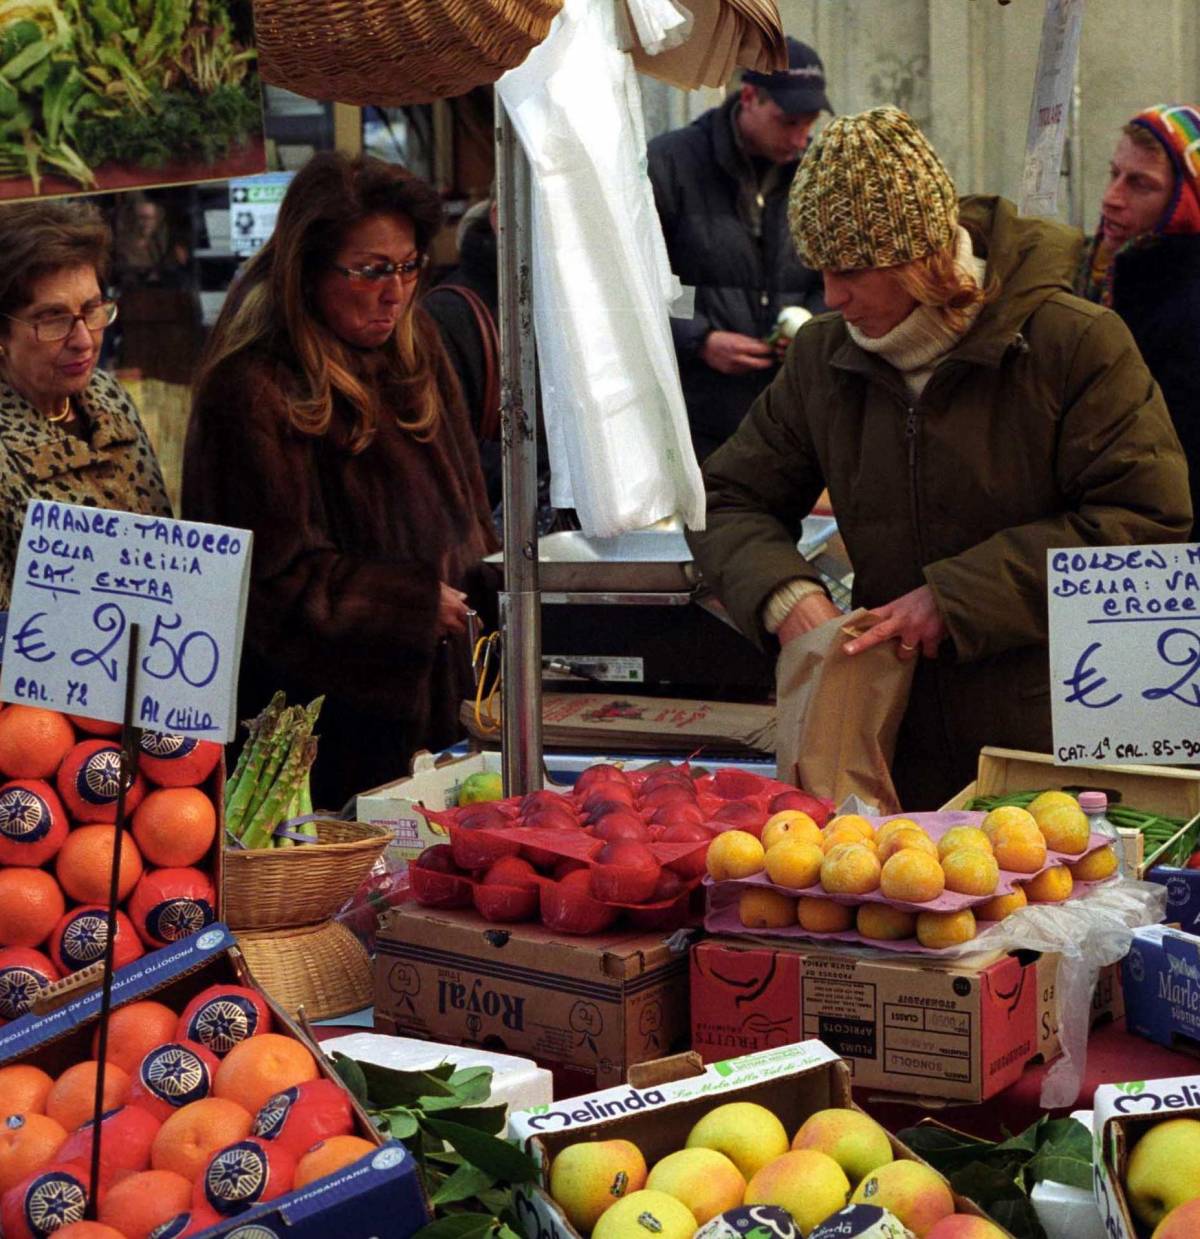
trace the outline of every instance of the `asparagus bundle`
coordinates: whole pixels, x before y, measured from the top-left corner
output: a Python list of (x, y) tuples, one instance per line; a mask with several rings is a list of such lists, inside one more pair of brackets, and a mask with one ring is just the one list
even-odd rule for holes
[(245, 848), (289, 847), (317, 841), (315, 822), (300, 822), (286, 837), (275, 834), (279, 824), (292, 818), (312, 814), (310, 771), (317, 752), (317, 738), (312, 734), (324, 697), (317, 698), (306, 707), (287, 706), (285, 695), (278, 691), (260, 715), (244, 724), (250, 732), (226, 788), (226, 831)]

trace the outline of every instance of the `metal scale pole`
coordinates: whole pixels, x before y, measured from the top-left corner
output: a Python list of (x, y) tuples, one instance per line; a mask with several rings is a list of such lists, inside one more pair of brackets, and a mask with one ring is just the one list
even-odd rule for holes
[(502, 724), (501, 735), (504, 791), (507, 796), (527, 793), (542, 787), (541, 619), (536, 522), (537, 496), (537, 391), (532, 292), (531, 175), (529, 165), (500, 96), (495, 94), (495, 111), (501, 400), (504, 588), (500, 595)]

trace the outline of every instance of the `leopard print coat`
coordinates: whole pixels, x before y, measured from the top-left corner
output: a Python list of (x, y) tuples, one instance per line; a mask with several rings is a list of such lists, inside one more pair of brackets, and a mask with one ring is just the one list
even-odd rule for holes
[(79, 438), (46, 420), (8, 384), (0, 380), (0, 610), (7, 609), (25, 512), (29, 499), (38, 498), (102, 508), (168, 516), (172, 515), (157, 459), (131, 399), (112, 376), (97, 370), (76, 403), (90, 427), (87, 439)]

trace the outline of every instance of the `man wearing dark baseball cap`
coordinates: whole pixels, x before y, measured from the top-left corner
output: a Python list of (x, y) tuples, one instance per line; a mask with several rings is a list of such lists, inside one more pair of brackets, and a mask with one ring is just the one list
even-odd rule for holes
[(783, 307), (800, 306), (814, 313), (824, 311), (820, 276), (799, 263), (788, 228), (786, 208), (790, 185), (820, 111), (831, 111), (821, 59), (809, 45), (788, 37), (788, 68), (771, 73), (745, 71), (739, 91), (686, 127), (657, 137), (648, 146), (649, 172), (673, 270), (685, 286), (695, 287), (694, 316), (671, 322), (696, 455), (702, 460), (735, 430), (752, 403), (777, 372), (782, 350), (768, 341)]

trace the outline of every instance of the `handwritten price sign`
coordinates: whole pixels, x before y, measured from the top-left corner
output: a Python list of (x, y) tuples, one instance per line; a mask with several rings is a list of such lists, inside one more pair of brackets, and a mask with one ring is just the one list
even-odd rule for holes
[(130, 624), (139, 624), (139, 646), (134, 660), (135, 726), (217, 740), (232, 740), (236, 726), (236, 685), (247, 596), (252, 535), (249, 531), (34, 500), (27, 509), (15, 572), (0, 681), (0, 698), (110, 721), (122, 721)]
[(1165, 545), (1048, 551), (1048, 578), (1052, 720), (1056, 755), (1059, 763), (1113, 763), (1192, 764), (1200, 762), (1200, 545)]

